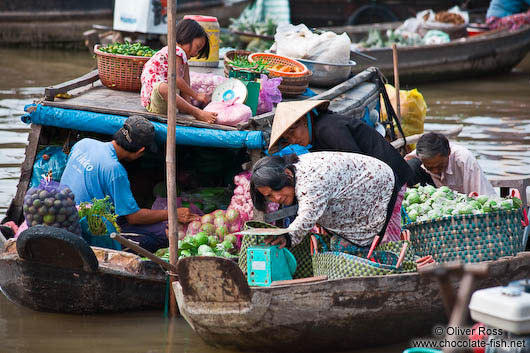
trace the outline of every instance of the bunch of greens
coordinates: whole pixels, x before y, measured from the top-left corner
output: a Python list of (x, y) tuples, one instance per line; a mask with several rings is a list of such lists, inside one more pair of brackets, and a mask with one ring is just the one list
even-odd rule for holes
[(132, 44), (127, 41), (124, 43), (115, 43), (99, 48), (99, 50), (107, 53), (134, 56), (140, 56), (149, 57), (153, 56), (157, 51), (152, 49), (148, 46), (144, 46), (139, 42)]
[[(222, 242), (219, 242), (215, 236), (208, 236), (202, 232), (197, 234), (193, 237), (187, 236), (182, 240), (178, 240), (178, 254), (179, 258), (193, 256), (215, 256), (227, 258), (237, 258), (237, 251), (235, 244), (237, 240), (235, 236), (231, 235), (226, 237)], [(165, 260), (169, 261), (170, 251), (169, 253), (169, 248), (158, 249), (155, 255)]]
[(396, 31), (390, 30), (390, 29), (386, 31), (386, 34), (382, 34), (382, 32), (376, 29), (372, 29), (368, 34), (368, 36), (365, 40), (360, 43), (360, 46), (364, 48), (383, 48), (392, 46), (393, 43), (395, 43), (399, 46), (414, 46), (423, 44), (421, 37), (417, 34), (408, 33), (410, 35), (404, 35)]
[(90, 232), (94, 235), (103, 235), (107, 234), (108, 230), (106, 225), (104, 219), (108, 220), (116, 229), (119, 233), (120, 228), (116, 222), (117, 216), (114, 212), (114, 205), (110, 202), (110, 198), (108, 195), (103, 199), (93, 199), (91, 203), (87, 202), (82, 202), (79, 206), (79, 217), (81, 218), (86, 217)]
[(230, 64), (231, 66), (249, 70), (260, 73), (269, 74), (267, 69), (269, 62), (262, 58), (257, 58), (255, 62), (250, 62), (246, 56), (242, 56), (236, 55)]
[(477, 197), (472, 197), (450, 190), (447, 186), (443, 186), (437, 189), (430, 185), (407, 189), (402, 205), (405, 209), (408, 217), (412, 222), (416, 222), (434, 220), (449, 216), (467, 214), (480, 214), (503, 210), (519, 209), (522, 205), (522, 201), (518, 197), (502, 198), (497, 196), (481, 195)]

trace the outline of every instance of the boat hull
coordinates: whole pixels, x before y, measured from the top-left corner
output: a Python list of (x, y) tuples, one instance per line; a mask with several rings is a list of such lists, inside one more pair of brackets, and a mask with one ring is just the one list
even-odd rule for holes
[[(511, 32), (502, 32), (470, 38), (466, 38), (439, 45), (408, 47), (398, 47), (398, 63), (400, 81), (406, 83), (413, 83), (455, 79), (465, 77), (481, 76), (508, 72), (524, 58), (530, 49), (530, 26)], [(353, 68), (353, 72), (359, 72), (370, 66), (377, 66), (386, 77), (394, 77), (392, 48), (382, 48), (378, 49), (369, 49), (362, 52), (376, 58), (376, 62), (370, 61), (352, 53), (352, 59), (356, 61), (358, 65)], [(347, 27), (342, 29), (348, 31)]]
[(165, 280), (163, 272), (154, 263), (149, 275), (146, 270), (142, 269), (143, 274), (136, 275), (117, 266), (113, 268), (100, 263), (96, 271), (90, 271), (54, 266), (21, 259), (15, 251), (0, 253), (0, 288), (7, 298), (19, 305), (38, 311), (83, 314), (106, 312), (115, 312), (135, 310), (158, 309), (163, 307), (165, 296)]
[[(243, 292), (232, 284), (239, 282), (222, 279), (228, 273), (220, 264), (206, 260), (194, 260), (200, 263), (200, 271), (203, 275), (194, 280), (184, 275), (174, 286), (180, 311), (196, 333), (211, 345), (245, 350), (298, 352), (307, 351), (330, 351), (344, 349), (354, 349), (400, 342), (429, 333), (434, 324), (446, 322), (438, 285), (435, 279), (412, 274), (343, 279), (296, 285), (264, 288), (251, 288), (249, 296), (227, 297), (228, 292)], [(481, 288), (506, 284), (512, 280), (530, 277), (530, 253), (524, 253), (515, 257), (501, 259), (491, 263), (489, 277), (477, 280), (477, 287)]]

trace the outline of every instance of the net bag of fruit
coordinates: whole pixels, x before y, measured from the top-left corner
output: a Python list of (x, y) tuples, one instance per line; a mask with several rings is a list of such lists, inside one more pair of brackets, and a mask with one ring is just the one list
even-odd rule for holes
[(81, 235), (78, 212), (76, 206), (74, 195), (70, 188), (55, 181), (44, 178), (37, 187), (33, 187), (28, 190), (25, 196), (23, 210), (24, 215), (28, 228), (38, 225), (43, 225), (66, 229), (71, 232), (76, 234)]

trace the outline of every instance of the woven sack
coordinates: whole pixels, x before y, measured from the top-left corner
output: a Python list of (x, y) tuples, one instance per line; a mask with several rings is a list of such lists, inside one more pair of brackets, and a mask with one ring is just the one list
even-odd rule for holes
[(313, 264), (314, 276), (326, 275), (330, 279), (385, 275), (412, 272), (416, 272), (416, 267), (414, 251), (409, 245), (402, 265), (398, 268), (395, 266), (398, 260), (399, 253), (404, 241), (388, 243), (378, 247), (373, 251), (372, 257), (373, 261), (367, 259), (368, 250), (361, 250), (356, 254), (351, 254), (333, 251), (320, 253), (313, 255)]
[[(293, 275), (293, 279), (311, 277), (313, 276), (313, 268), (310, 250), (310, 234), (308, 234), (299, 244), (290, 249), (289, 249), (294, 256), (297, 262), (297, 267), (296, 271)], [(246, 277), (247, 271), (247, 248), (253, 245), (257, 245), (257, 236), (245, 235), (242, 239), (238, 262), (240, 269)], [(253, 221), (249, 221), (245, 223), (244, 229), (259, 228), (279, 228), (264, 222)]]
[(457, 215), (433, 221), (427, 221), (407, 224), (403, 227), (410, 230), (412, 243), (418, 256), (424, 256), (431, 255), (437, 262), (462, 261), (466, 263), (471, 263), (498, 259), (503, 256), (512, 256), (523, 250), (523, 229), (521, 224), (522, 214), (522, 209), (517, 209), (474, 215)]

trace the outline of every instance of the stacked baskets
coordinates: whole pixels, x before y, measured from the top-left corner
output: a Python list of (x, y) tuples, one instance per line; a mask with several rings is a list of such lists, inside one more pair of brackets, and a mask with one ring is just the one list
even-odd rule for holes
[(272, 64), (281, 64), (287, 66), (299, 68), (300, 72), (282, 72), (271, 69), (268, 70), (269, 72), (268, 76), (271, 78), (276, 77), (282, 77), (282, 82), (279, 87), (278, 87), (283, 96), (290, 97), (296, 96), (301, 94), (305, 91), (309, 84), (309, 80), (312, 74), (303, 64), (295, 60), (277, 55), (264, 53), (256, 53), (252, 54), (250, 51), (242, 50), (233, 50), (226, 53), (224, 58), (225, 74), (228, 77), (230, 70), (239, 70), (231, 64), (236, 56), (243, 57), (247, 57), (250, 63), (260, 58), (269, 62)]
[(99, 50), (100, 45), (96, 45), (94, 49), (94, 53), (97, 59), (97, 64), (100, 80), (106, 86), (112, 89), (138, 92), (141, 88), (141, 83), (140, 79), (144, 65), (151, 57), (133, 56), (107, 53)]

